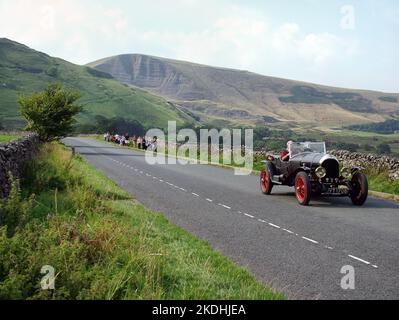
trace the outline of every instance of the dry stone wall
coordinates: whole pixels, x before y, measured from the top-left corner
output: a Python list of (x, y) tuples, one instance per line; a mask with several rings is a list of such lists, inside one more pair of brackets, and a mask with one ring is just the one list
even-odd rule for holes
[(23, 172), (24, 166), (27, 162), (33, 158), (37, 151), (40, 143), (39, 137), (35, 134), (30, 134), (20, 139), (6, 144), (0, 144), (0, 198), (4, 198), (8, 195), (10, 190), (9, 180), (8, 178), (10, 173), (16, 178), (20, 178)]

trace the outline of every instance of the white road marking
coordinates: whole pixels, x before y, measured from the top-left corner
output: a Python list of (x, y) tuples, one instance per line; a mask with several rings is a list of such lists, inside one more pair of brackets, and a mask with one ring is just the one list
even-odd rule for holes
[[(182, 191), (187, 192), (187, 190), (165, 181), (149, 174), (142, 171), (139, 172), (160, 182), (164, 182), (171, 186), (176, 188)], [(286, 232), (290, 234), (294, 234), (299, 237), (299, 235), (288, 229), (286, 229), (272, 223), (269, 223), (262, 219), (256, 219), (262, 223), (267, 223), (272, 227), (279, 229), (281, 229)], [(378, 266), (358, 257), (352, 255), (348, 255), (348, 257), (363, 263), (376, 269), (380, 268)], [(108, 158), (112, 161), (137, 172), (140, 170), (121, 162), (111, 158)], [(315, 240), (302, 236), (301, 238), (305, 240), (315, 244), (319, 244), (319, 242)], [(239, 214), (243, 214), (248, 217), (253, 219), (256, 218), (252, 215), (238, 211)], [(232, 207), (222, 204), (218, 205), (230, 210)], [(329, 250), (334, 250), (334, 248), (326, 245), (323, 247)], [(206, 198), (206, 201), (212, 203), (214, 202), (211, 198)], [(201, 196), (196, 193), (192, 192), (192, 196), (193, 195), (197, 197)]]
[(219, 203), (219, 206), (223, 207), (229, 210), (231, 210), (231, 207), (228, 206), (223, 204)]
[(368, 265), (372, 264), (371, 263), (367, 261), (352, 255), (348, 255), (349, 257), (356, 260)]
[(293, 234), (295, 233), (290, 230), (283, 228), (282, 230), (288, 233)]
[(281, 227), (277, 225), (271, 223), (267, 223), (271, 226), (275, 228), (280, 229), (281, 229)]
[(307, 241), (311, 242), (315, 244), (319, 244), (319, 242), (312, 239), (305, 237), (303, 237), (301, 238)]

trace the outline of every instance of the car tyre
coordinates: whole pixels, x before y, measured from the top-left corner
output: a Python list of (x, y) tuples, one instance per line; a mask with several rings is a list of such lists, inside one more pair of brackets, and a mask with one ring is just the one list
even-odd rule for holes
[(274, 185), (272, 181), (271, 174), (271, 172), (268, 165), (267, 165), (265, 169), (261, 171), (260, 179), (260, 183), (261, 191), (264, 195), (270, 195), (272, 191)]
[(353, 204), (357, 206), (362, 206), (366, 202), (368, 195), (368, 183), (367, 176), (362, 173), (358, 172), (353, 175), (351, 182), (352, 182), (352, 186), (351, 199)]
[(295, 194), (298, 201), (300, 205), (306, 206), (309, 205), (310, 199), (311, 199), (312, 189), (310, 179), (307, 173), (302, 171), (298, 173), (295, 179)]

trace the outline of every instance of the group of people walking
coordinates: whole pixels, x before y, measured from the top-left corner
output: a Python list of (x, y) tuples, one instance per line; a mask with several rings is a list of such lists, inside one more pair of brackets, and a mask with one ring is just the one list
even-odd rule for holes
[(147, 150), (157, 152), (157, 149), (158, 139), (156, 136), (151, 138), (150, 137), (142, 136), (137, 136), (135, 135), (131, 138), (129, 134), (122, 135), (116, 134), (110, 134), (108, 131), (104, 136), (104, 140), (108, 142), (110, 142), (121, 145), (122, 146), (128, 146), (136, 148), (143, 150)]

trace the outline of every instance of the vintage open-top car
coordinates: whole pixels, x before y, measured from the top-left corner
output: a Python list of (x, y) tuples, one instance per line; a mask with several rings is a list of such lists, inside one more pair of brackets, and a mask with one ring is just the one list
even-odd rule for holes
[(260, 184), (262, 193), (268, 195), (272, 192), (273, 186), (280, 185), (294, 186), (296, 198), (301, 205), (308, 205), (312, 195), (334, 197), (350, 197), (354, 205), (360, 206), (364, 204), (367, 199), (368, 193), (368, 184), (367, 177), (361, 172), (361, 168), (357, 167), (348, 167), (344, 166), (341, 170), (337, 158), (326, 153), (326, 146), (324, 142), (308, 142), (296, 143), (292, 142), (288, 144), (288, 152), (284, 157), (281, 155), (268, 155), (266, 161), (264, 161), (265, 167), (261, 173)]

